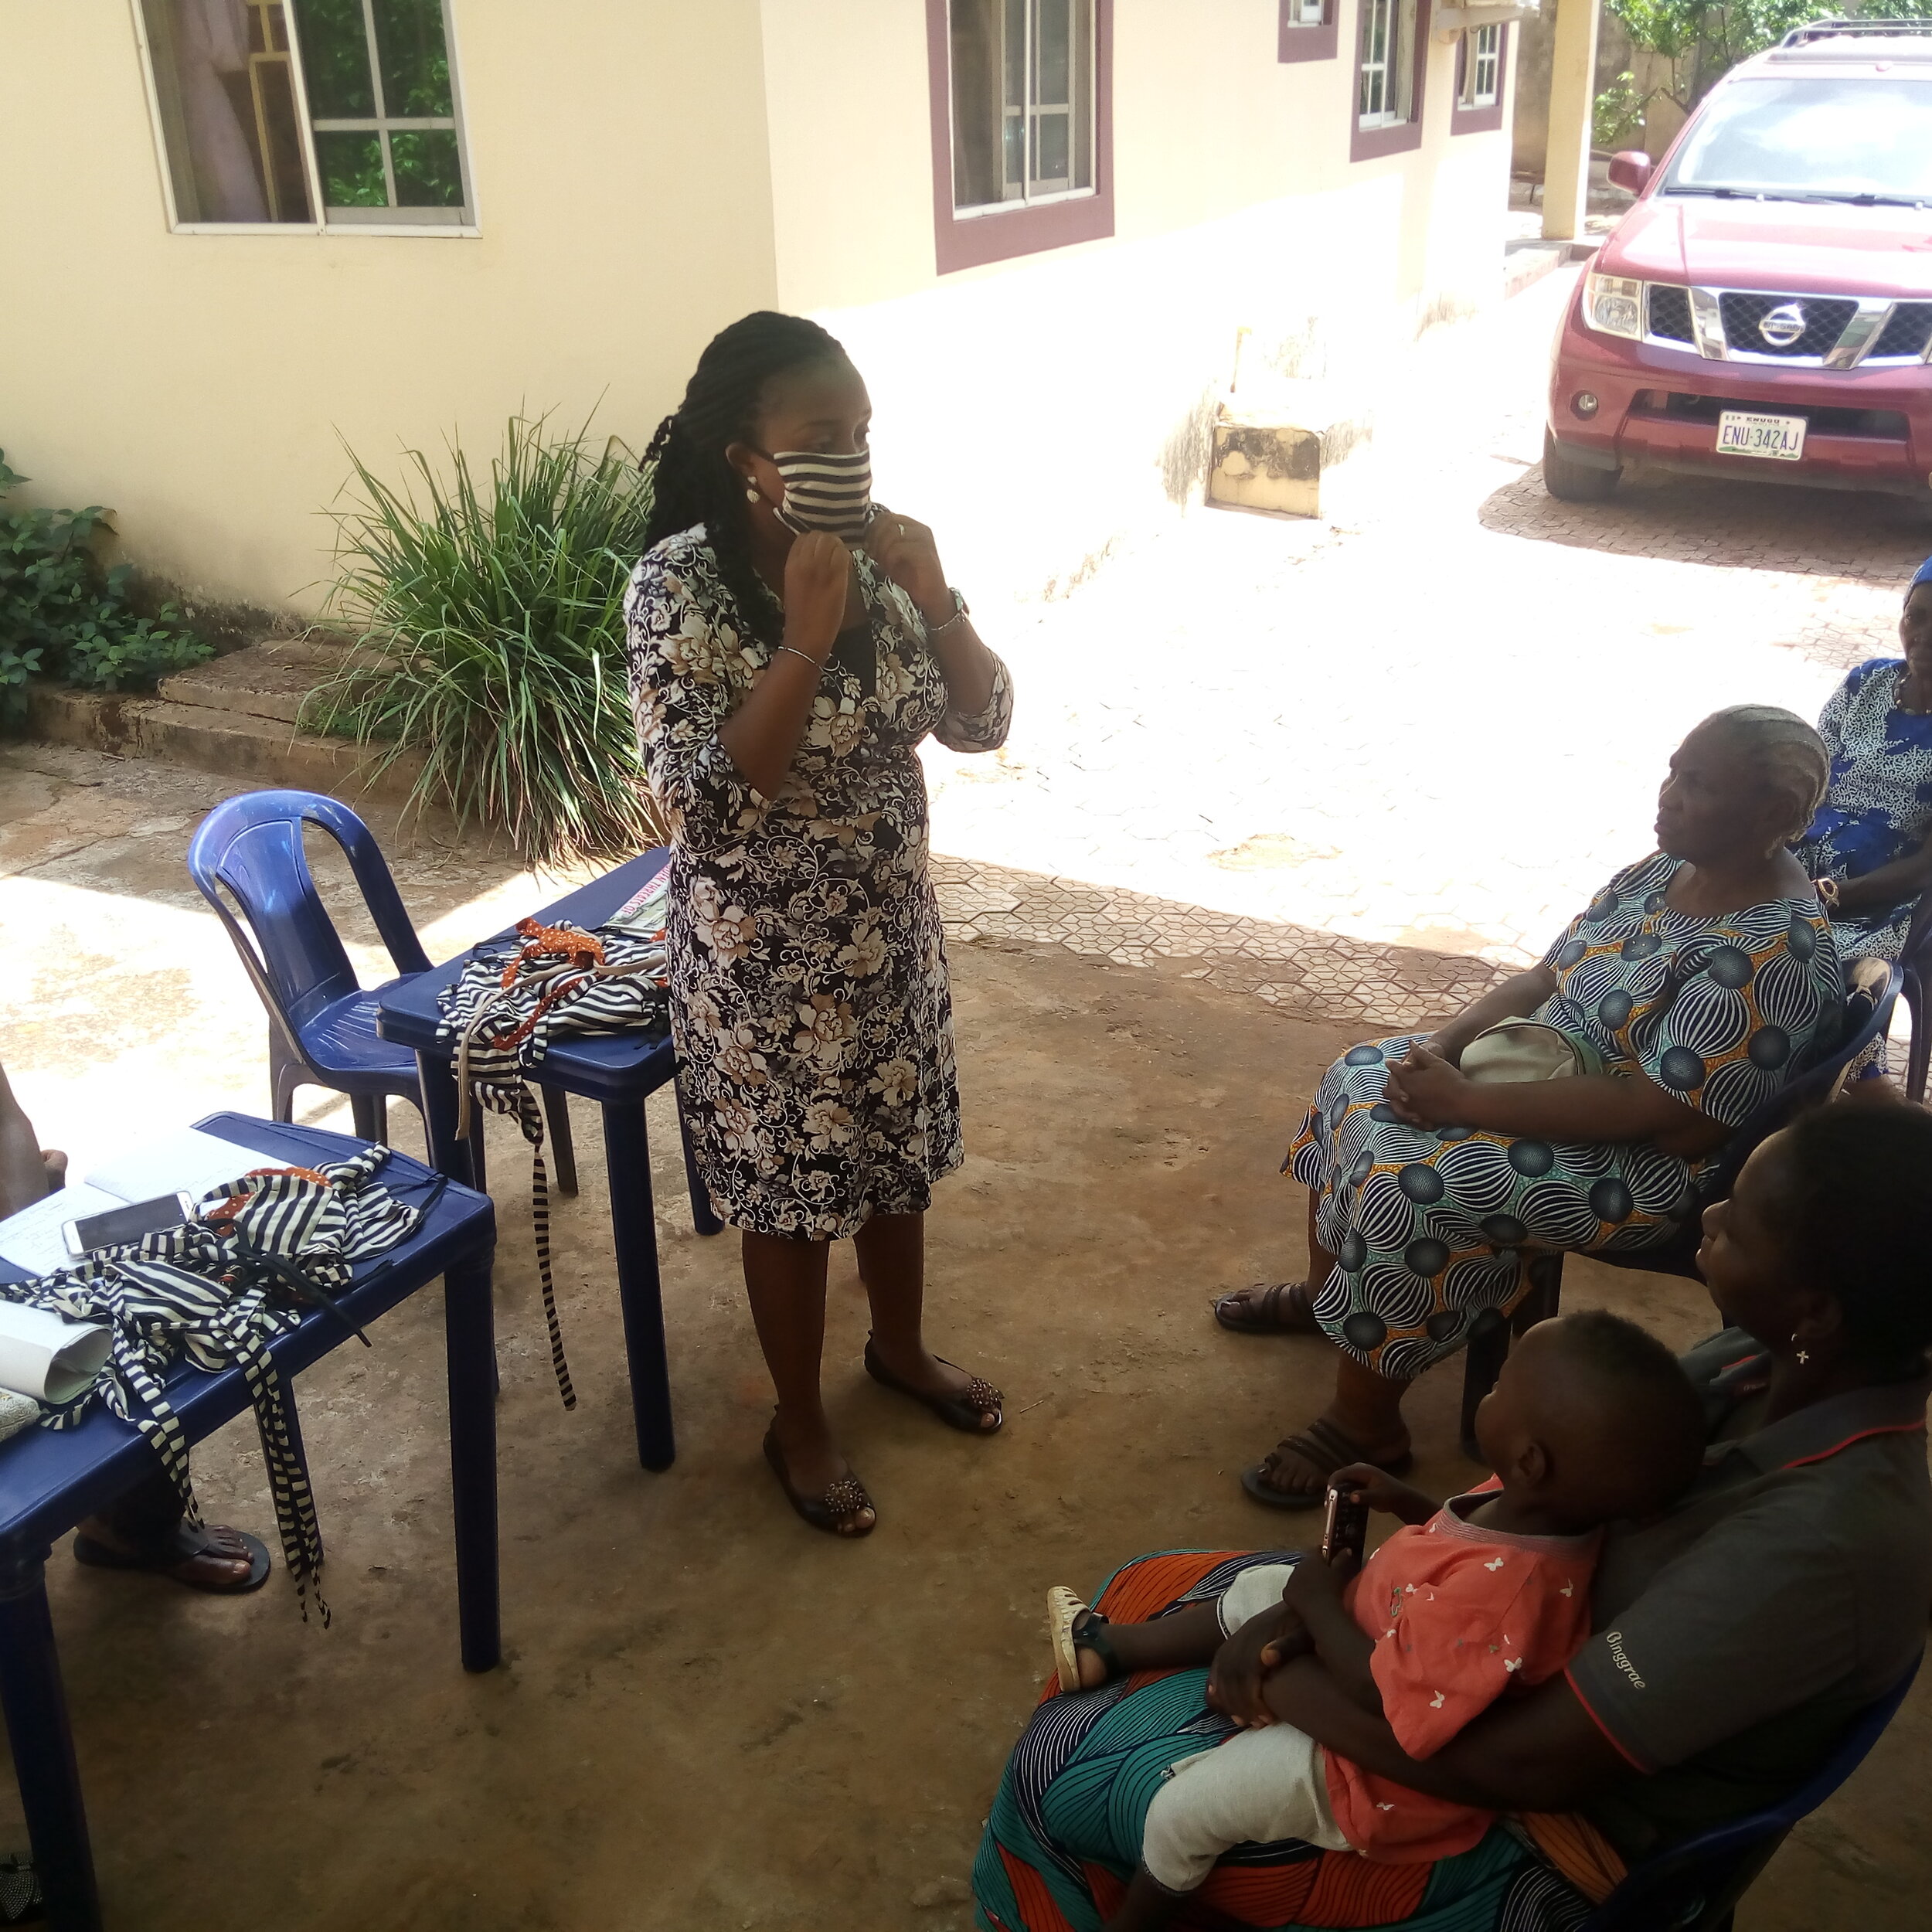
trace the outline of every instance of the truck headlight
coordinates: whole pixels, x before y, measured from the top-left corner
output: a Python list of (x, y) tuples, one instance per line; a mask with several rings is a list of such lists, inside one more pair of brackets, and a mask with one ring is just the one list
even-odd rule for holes
[(1583, 315), (1588, 325), (1604, 334), (1641, 340), (1644, 334), (1643, 298), (1644, 284), (1637, 279), (1590, 274), (1585, 279)]

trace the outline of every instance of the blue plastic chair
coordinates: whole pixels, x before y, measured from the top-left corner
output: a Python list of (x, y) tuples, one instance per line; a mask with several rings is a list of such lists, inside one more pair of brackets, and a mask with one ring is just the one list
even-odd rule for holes
[[(1592, 1251), (1590, 1259), (1615, 1267), (1699, 1280), (1696, 1265), (1704, 1208), (1728, 1196), (1745, 1162), (1761, 1142), (1812, 1107), (1832, 1099), (1851, 1062), (1886, 1032), (1903, 979), (1902, 968), (1873, 958), (1854, 961), (1846, 972), (1849, 990), (1837, 1044), (1752, 1113), (1722, 1148), (1711, 1168), (1700, 1179), (1696, 1207), (1668, 1241), (1645, 1249)], [(1467, 1346), (1461, 1411), (1461, 1440), (1465, 1454), (1480, 1461), (1474, 1437), (1475, 1409), (1494, 1386), (1514, 1335), (1559, 1312), (1564, 1254), (1539, 1252), (1527, 1258), (1529, 1290), (1510, 1316), (1492, 1310), (1472, 1324)]]
[[(431, 968), (372, 834), (354, 812), (336, 800), (298, 790), (273, 790), (245, 794), (222, 803), (203, 819), (190, 843), (186, 864), (195, 883), (223, 921), (269, 1016), (272, 1117), (290, 1122), (295, 1088), (314, 1083), (349, 1096), (355, 1134), (367, 1141), (386, 1141), (386, 1100), (394, 1096), (422, 1107), (415, 1053), (380, 1039), (376, 1028), (379, 993)], [(364, 991), (315, 886), (303, 848), (303, 826), (318, 825), (342, 847), (398, 977)], [(575, 1193), (577, 1180), (566, 1096), (547, 1087), (543, 1090), (561, 1192)], [(247, 930), (227, 904), (230, 895), (240, 908)], [(481, 1157), (480, 1131), (472, 1151)]]
[(1638, 1865), (1583, 1923), (1577, 1932), (1730, 1932), (1735, 1906), (1795, 1825), (1823, 1804), (1855, 1770), (1901, 1706), (1920, 1667), (1917, 1659), (1897, 1685), (1859, 1715), (1830, 1758), (1810, 1780), (1779, 1804), (1695, 1836)]

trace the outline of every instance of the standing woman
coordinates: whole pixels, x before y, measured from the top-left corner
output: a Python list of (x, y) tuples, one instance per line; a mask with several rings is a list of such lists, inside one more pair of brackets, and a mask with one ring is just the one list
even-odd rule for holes
[(923, 1336), (923, 1219), (933, 1183), (963, 1159), (946, 961), (927, 865), (927, 798), (915, 747), (930, 732), (955, 752), (992, 751), (1005, 741), (1012, 707), (1007, 670), (980, 640), (924, 526), (871, 503), (869, 395), (838, 342), (809, 320), (761, 311), (723, 329), (705, 349), (679, 409), (658, 427), (645, 460), (655, 464), (655, 508), (626, 603), (630, 682), (648, 784), (669, 828), (673, 852), (667, 928), (682, 1097), (696, 1163), (717, 1213), (741, 1230), (747, 1294), (778, 1403), (764, 1452), (794, 1509), (813, 1526), (850, 1537), (873, 1527), (874, 1505), (838, 1447), (823, 1408), (819, 1381), (829, 1243), (852, 1237), (872, 1311), (866, 1371), (962, 1430), (990, 1434), (1002, 1420), (999, 1392), (929, 1352)]

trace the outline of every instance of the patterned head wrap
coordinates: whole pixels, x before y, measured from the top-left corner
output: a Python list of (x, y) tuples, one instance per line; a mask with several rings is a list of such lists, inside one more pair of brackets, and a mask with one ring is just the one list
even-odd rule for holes
[(1767, 787), (1789, 800), (1791, 815), (1781, 838), (1794, 841), (1808, 829), (1825, 793), (1830, 775), (1830, 760), (1824, 743), (1815, 729), (1800, 716), (1782, 708), (1759, 704), (1733, 706), (1711, 714), (1696, 729), (1721, 732), (1749, 760)]
[(1928, 557), (1918, 568), (1911, 580), (1905, 595), (1908, 602), (1913, 590), (1922, 584), (1932, 582), (1932, 557)]

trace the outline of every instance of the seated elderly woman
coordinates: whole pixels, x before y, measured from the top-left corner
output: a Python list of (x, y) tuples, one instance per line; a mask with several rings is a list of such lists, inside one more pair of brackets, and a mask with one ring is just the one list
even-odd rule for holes
[[(1484, 1311), (1510, 1311), (1527, 1290), (1524, 1250), (1631, 1250), (1666, 1240), (1694, 1209), (1698, 1172), (1740, 1122), (1830, 1039), (1844, 1007), (1840, 971), (1822, 909), (1789, 842), (1809, 821), (1824, 787), (1827, 761), (1818, 735), (1794, 713), (1753, 705), (1717, 713), (1693, 730), (1672, 757), (1655, 819), (1660, 850), (1613, 878), (1533, 969), (1513, 975), (1430, 1036), (1406, 1036), (1356, 1046), (1328, 1069), (1290, 1156), (1294, 1176), (1311, 1191), (1307, 1282), (1221, 1297), (1216, 1318), (1241, 1332), (1324, 1332), (1342, 1352), (1335, 1398), (1327, 1412), (1242, 1478), (1257, 1500), (1291, 1509), (1318, 1503), (1335, 1468), (1362, 1461), (1399, 1474), (1412, 1460), (1400, 1404), (1412, 1380), (1461, 1346)], [(1526, 1015), (1559, 1030), (1590, 1070), (1565, 1078), (1477, 1083), (1460, 1070), (1461, 1057), (1487, 1027)]]
[(1823, 708), (1818, 727), (1830, 758), (1829, 778), (1823, 802), (1795, 852), (1817, 883), (1842, 959), (1868, 955), (1898, 961), (1915, 903), (1932, 885), (1932, 560), (1927, 560), (1910, 586), (1898, 630), (1905, 657), (1872, 658), (1852, 670)]
[[(1730, 1200), (1706, 1210), (1699, 1264), (1726, 1328), (1683, 1359), (1705, 1402), (1709, 1447), (1692, 1488), (1662, 1516), (1608, 1529), (1591, 1590), (1590, 1636), (1567, 1667), (1522, 1696), (1501, 1699), (1428, 1757), (1409, 1757), (1372, 1696), (1352, 1696), (1317, 1651), (1270, 1670), (1268, 1645), (1301, 1651), (1311, 1631), (1280, 1602), (1235, 1628), (1209, 1668), (1139, 1673), (1045, 1700), (1013, 1755), (992, 1813), (974, 1877), (981, 1932), (1092, 1932), (1120, 1907), (1151, 1802), (1172, 1768), (1259, 1719), (1284, 1723), (1375, 1774), (1454, 1803), (1516, 1816), (1455, 1857), (1393, 1864), (1291, 1841), (1242, 1846), (1222, 1859), (1198, 1896), (1221, 1925), (1270, 1932), (1342, 1927), (1434, 1932), (1549, 1932), (1576, 1926), (1629, 1866), (1696, 1832), (1777, 1803), (1821, 1765), (1856, 1715), (1896, 1685), (1920, 1651), (1932, 1587), (1932, 1498), (1924, 1439), (1932, 1326), (1932, 1113), (1904, 1104), (1844, 1104), (1808, 1114), (1751, 1156)], [(1291, 1556), (1168, 1553), (1126, 1566), (1097, 1599), (1118, 1669), (1134, 1673), (1145, 1647), (1135, 1627), (1187, 1604), (1223, 1599), (1246, 1570)]]

